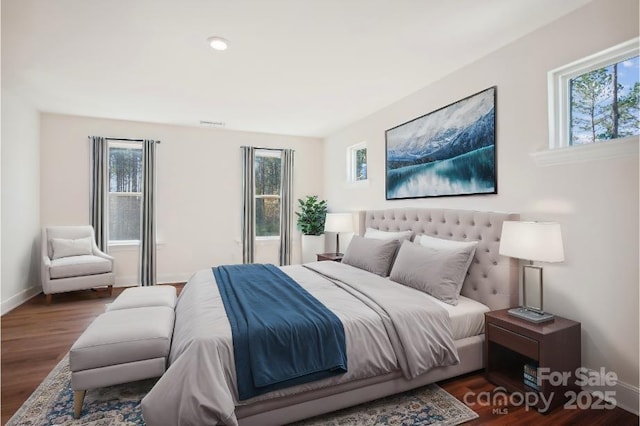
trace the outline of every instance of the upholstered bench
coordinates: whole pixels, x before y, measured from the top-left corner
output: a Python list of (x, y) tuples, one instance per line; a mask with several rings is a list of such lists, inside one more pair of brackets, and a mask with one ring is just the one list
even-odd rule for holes
[(175, 287), (170, 285), (155, 285), (157, 286), (137, 287), (126, 288), (112, 303), (107, 306), (106, 311), (155, 306), (163, 306), (175, 308), (177, 296), (177, 292)]
[(152, 306), (127, 309), (114, 309), (99, 315), (72, 346), (69, 357), (72, 389), (74, 390), (74, 416), (78, 419), (81, 413), (86, 390), (119, 384), (161, 376), (165, 371), (174, 325), (175, 312), (173, 307), (161, 306)]

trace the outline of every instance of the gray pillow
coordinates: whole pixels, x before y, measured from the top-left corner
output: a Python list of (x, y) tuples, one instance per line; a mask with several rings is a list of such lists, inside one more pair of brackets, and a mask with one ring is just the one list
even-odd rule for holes
[(384, 277), (388, 276), (392, 264), (397, 250), (400, 244), (398, 240), (381, 240), (354, 236), (347, 249), (341, 262), (373, 273)]
[(423, 246), (431, 248), (440, 251), (450, 250), (470, 253), (468, 257), (466, 265), (463, 267), (465, 274), (462, 279), (458, 284), (457, 293), (460, 295), (466, 274), (473, 259), (478, 243), (478, 241), (464, 241), (448, 240), (425, 235), (421, 235), (416, 238), (415, 242)]
[(451, 305), (457, 305), (459, 296), (466, 274), (475, 252), (476, 245), (467, 245), (456, 248), (447, 249), (428, 247), (405, 241), (400, 248), (391, 272), (390, 279), (397, 282), (417, 289), (427, 293)]

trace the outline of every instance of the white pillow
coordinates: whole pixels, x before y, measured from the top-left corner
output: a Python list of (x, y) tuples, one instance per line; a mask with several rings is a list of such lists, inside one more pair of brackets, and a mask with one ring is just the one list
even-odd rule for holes
[(73, 239), (51, 238), (53, 253), (52, 259), (54, 260), (60, 258), (73, 256), (88, 255), (92, 255), (92, 241), (90, 236), (85, 238)]
[(432, 237), (427, 235), (420, 235), (416, 237), (415, 241), (421, 245), (427, 247), (431, 247), (435, 249), (442, 250), (450, 250), (463, 249), (469, 247), (477, 247), (478, 241), (471, 241), (467, 242), (451, 240), (444, 239)]
[[(447, 249), (430, 247), (405, 241), (399, 250), (390, 275), (390, 279), (397, 282), (417, 289), (427, 293), (451, 305), (457, 305), (461, 289), (476, 248), (476, 243), (465, 243), (460, 247)], [(435, 242), (435, 246), (441, 242)]]
[(402, 231), (396, 231), (396, 232), (376, 230), (368, 227), (364, 235), (364, 238), (378, 239), (383, 240), (398, 240), (401, 242), (404, 240), (410, 240), (412, 236), (412, 230)]

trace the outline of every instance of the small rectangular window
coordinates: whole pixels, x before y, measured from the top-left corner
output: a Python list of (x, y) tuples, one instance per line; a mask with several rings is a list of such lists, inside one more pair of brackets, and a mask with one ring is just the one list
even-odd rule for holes
[(347, 161), (348, 167), (347, 174), (349, 182), (362, 182), (368, 180), (367, 161), (367, 150), (366, 143), (363, 142), (349, 147), (347, 150), (348, 162)]
[(256, 221), (255, 225), (256, 237), (279, 237), (280, 233), (280, 209), (281, 187), (281, 160), (279, 151), (259, 150), (256, 152), (254, 173), (255, 175), (255, 209)]
[(570, 145), (579, 145), (638, 135), (640, 131), (638, 124), (638, 106), (640, 82), (639, 56), (635, 56), (580, 75), (569, 80), (570, 110)]
[(605, 141), (626, 139), (638, 136), (640, 132), (638, 119), (640, 82), (639, 40), (636, 38), (549, 72), (549, 120), (550, 132), (549, 147), (553, 149), (592, 144)]
[(110, 142), (109, 145), (108, 220), (109, 243), (139, 242), (140, 238), (141, 206), (142, 200), (142, 147), (138, 144), (116, 142)]

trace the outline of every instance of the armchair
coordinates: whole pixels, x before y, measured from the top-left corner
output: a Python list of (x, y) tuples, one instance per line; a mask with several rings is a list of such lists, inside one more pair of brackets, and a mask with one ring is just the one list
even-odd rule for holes
[(57, 293), (108, 286), (110, 297), (115, 282), (114, 265), (114, 259), (99, 249), (96, 244), (94, 231), (92, 226), (54, 226), (44, 227), (42, 233), (42, 264), (41, 275), (43, 291), (46, 296), (47, 304), (51, 303), (53, 294)]

